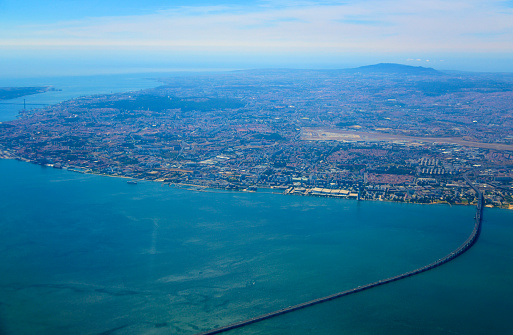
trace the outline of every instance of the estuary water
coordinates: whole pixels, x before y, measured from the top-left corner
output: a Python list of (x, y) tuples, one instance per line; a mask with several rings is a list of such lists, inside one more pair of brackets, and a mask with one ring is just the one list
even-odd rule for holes
[(151, 73), (149, 74), (138, 74), (110, 75), (54, 77), (22, 78), (0, 78), (0, 87), (23, 87), (46, 86), (51, 86), (56, 90), (38, 94), (30, 95), (14, 99), (4, 100), (0, 100), (0, 122), (12, 120), (16, 118), (20, 110), (22, 110), (25, 102), (27, 110), (35, 108), (39, 108), (67, 100), (89, 95), (117, 93), (151, 88), (159, 86), (161, 83), (155, 80), (163, 74)]
[[(292, 196), (266, 193), (208, 192), (187, 191), (151, 182), (128, 185), (124, 179), (81, 174), (10, 160), (0, 160), (0, 334), (192, 334), (361, 285), (417, 268), (440, 258), (459, 246), (472, 231), (475, 208), (374, 202)], [(471, 250), (454, 261), (421, 275), (232, 331), (228, 334), (510, 334), (513, 329), (510, 317), (513, 306), (513, 211), (485, 209), (482, 236)], [(19, 81), (1, 80), (0, 86), (28, 86), (51, 85), (63, 90), (25, 97), (28, 103), (55, 103), (83, 95), (117, 92), (159, 86), (152, 75), (113, 76), (25, 79)], [(20, 105), (0, 105), (0, 122), (15, 118)]]
[[(129, 185), (123, 179), (81, 174), (10, 160), (0, 160), (0, 334), (191, 334), (344, 290), (417, 268), (443, 256), (459, 246), (472, 231), (475, 208), (374, 202), (292, 196), (259, 192), (255, 193), (187, 191), (152, 182)], [(471, 250), (454, 261), (421, 275), (232, 331), (232, 334), (508, 334), (513, 330), (510, 317), (513, 306), (513, 211), (485, 209), (482, 237)]]

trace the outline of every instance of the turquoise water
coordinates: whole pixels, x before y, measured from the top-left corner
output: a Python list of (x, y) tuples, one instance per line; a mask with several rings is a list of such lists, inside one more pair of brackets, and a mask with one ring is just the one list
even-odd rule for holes
[[(0, 334), (191, 334), (388, 277), (432, 262), (459, 246), (472, 231), (474, 207), (429, 206), (288, 196), (259, 193), (210, 193), (186, 191), (154, 183), (127, 184), (121, 179), (85, 175), (13, 161), (0, 160)], [(469, 252), (451, 263), (421, 275), (233, 331), (229, 334), (511, 334), (513, 329), (509, 320), (513, 304), (513, 211), (486, 209), (482, 238)], [(0, 86), (24, 86), (51, 85), (64, 90), (26, 97), (27, 103), (54, 103), (84, 95), (125, 91), (158, 86), (154, 76), (109, 76), (0, 80)], [(0, 122), (15, 118), (19, 107), (0, 104)]]
[[(212, 193), (188, 191), (149, 182), (129, 185), (122, 179), (79, 174), (15, 161), (0, 159), (0, 334), (191, 334), (360, 285), (416, 268), (439, 258), (459, 246), (472, 231), (474, 207), (429, 206), (277, 195), (265, 193)], [(482, 237), (471, 250), (457, 260), (421, 275), (233, 331), (234, 334), (510, 334), (513, 328), (509, 320), (513, 304), (513, 211), (486, 209)]]

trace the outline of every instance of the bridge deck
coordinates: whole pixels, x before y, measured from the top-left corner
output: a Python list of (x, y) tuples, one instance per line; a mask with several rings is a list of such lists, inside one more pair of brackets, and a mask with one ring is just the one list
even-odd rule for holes
[(480, 235), (484, 202), (482, 193), (465, 176), (464, 179), (474, 190), (478, 197), (478, 202), (476, 212), (474, 229), (471, 234), (463, 244), (449, 254), (423, 267), (399, 275), (361, 286), (348, 290), (285, 308), (269, 313), (235, 323), (208, 331), (197, 334), (198, 335), (210, 335), (222, 333), (234, 329), (238, 328), (274, 317), (302, 309), (311, 306), (352, 294), (390, 283), (396, 281), (419, 274), (426, 271), (433, 269), (450, 261), (461, 255), (471, 248), (475, 243)]

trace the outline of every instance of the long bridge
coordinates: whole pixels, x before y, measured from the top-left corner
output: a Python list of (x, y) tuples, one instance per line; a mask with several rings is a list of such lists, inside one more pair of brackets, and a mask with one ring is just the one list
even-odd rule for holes
[(476, 186), (472, 184), (465, 174), (464, 179), (477, 194), (478, 200), (476, 211), (474, 228), (471, 234), (463, 244), (446, 256), (420, 268), (395, 276), (384, 279), (348, 290), (288, 307), (269, 313), (258, 316), (208, 331), (196, 334), (199, 335), (209, 335), (218, 334), (268, 319), (281, 315), (292, 312), (325, 302), (363, 291), (393, 282), (422, 273), (430, 270), (449, 262), (469, 250), (476, 242), (480, 234), (481, 230), (484, 202), (483, 195)]

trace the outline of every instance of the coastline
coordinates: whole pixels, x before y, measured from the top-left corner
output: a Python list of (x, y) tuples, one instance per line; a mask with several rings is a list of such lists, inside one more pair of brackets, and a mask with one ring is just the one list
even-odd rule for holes
[[(175, 183), (149, 179), (137, 178), (121, 175), (114, 175), (94, 172), (80, 167), (56, 167), (51, 164), (40, 164), (21, 157), (15, 157), (11, 155), (6, 151), (0, 149), (0, 159), (6, 159), (15, 160), (36, 165), (65, 170), (67, 171), (113, 178), (119, 178), (138, 182), (142, 181), (162, 183), (162, 186), (166, 185), (190, 191), (210, 193), (240, 192), (251, 193), (256, 193), (257, 191), (246, 188), (231, 189), (221, 188), (191, 183)], [(365, 201), (388, 202), (408, 204), (429, 205), (470, 206), (475, 206), (478, 202), (461, 203), (435, 202), (426, 203), (426, 202), (399, 201), (387, 199), (356, 199), (353, 197), (332, 196), (328, 194), (296, 193), (287, 192), (294, 187), (281, 187), (279, 192), (272, 192), (258, 191), (258, 193), (279, 194), (283, 195), (304, 196), (360, 201)], [(497, 208), (509, 210), (513, 210), (513, 206), (505, 207), (486, 205), (485, 208)], [(263, 187), (258, 185), (254, 187), (256, 188), (273, 190), (272, 186)]]
[[(94, 294), (104, 298), (102, 303), (85, 303), (80, 309), (99, 310), (104, 318), (92, 324), (97, 334), (118, 327), (121, 322), (111, 321), (123, 315), (133, 315), (138, 325), (151, 332), (153, 321), (187, 327), (186, 322), (208, 330), (218, 323), (226, 323), (286, 306), (375, 280), (411, 269), (438, 258), (465, 239), (474, 209), (469, 207), (426, 206), (409, 206), (385, 202), (372, 203), (237, 193), (212, 194), (195, 192), (143, 182), (135, 186), (125, 184), (128, 179), (107, 179), (85, 174), (74, 174), (12, 160), (1, 163), (4, 173), (4, 206), (13, 215), (4, 212), (4, 222), (32, 234), (18, 241), (33, 240), (41, 246), (37, 255), (50, 262), (49, 275), (63, 269), (52, 268), (52, 253), (55, 249), (71, 251), (69, 266), (82, 266), (85, 277), (49, 278), (37, 274), (35, 283), (53, 285), (53, 287), (14, 291), (9, 300), (34, 294), (34, 301), (64, 297), (69, 301), (79, 301)], [(367, 305), (366, 314), (375, 315), (381, 305), (390, 306), (390, 294), (399, 302), (404, 296), (395, 290), (404, 290), (406, 305), (417, 304), (428, 320), (446, 320), (447, 314), (440, 309), (439, 298), (446, 299), (446, 292), (438, 290), (439, 285), (452, 285), (446, 289), (470, 297), (477, 278), (495, 278), (495, 272), (477, 273), (463, 266), (468, 263), (479, 268), (481, 260), (486, 266), (489, 251), (476, 249), (455, 266), (436, 271), (419, 280), (409, 280), (386, 289), (329, 305), (258, 326), (262, 333), (274, 334), (271, 328), (279, 328), (283, 324), (295, 334), (303, 335), (304, 323), (308, 329), (324, 318), (324, 313), (346, 314), (346, 309)], [(213, 283), (232, 288), (220, 298), (217, 291), (209, 291), (210, 301), (199, 300), (185, 311), (174, 313), (180, 305), (170, 305), (166, 294), (155, 294), (163, 301), (147, 300), (146, 295), (117, 295), (109, 299), (103, 291), (114, 292), (123, 283), (121, 290), (173, 293), (182, 290), (197, 298), (207, 291), (194, 291), (195, 286), (208, 287)], [(484, 240), (476, 246), (495, 248), (497, 239), (489, 234), (497, 233), (506, 253), (511, 229), (507, 223), (513, 212), (493, 210), (487, 218)], [(12, 259), (3, 264), (31, 264), (28, 256), (19, 261), (19, 255), (31, 245), (6, 243)], [(273, 288), (286, 293), (248, 304), (247, 299), (258, 292), (274, 292)], [(452, 310), (474, 304), (456, 295), (450, 299)], [(72, 291), (62, 285), (68, 282), (94, 286), (86, 292)], [(345, 323), (336, 329), (328, 327), (318, 333), (328, 334), (352, 330), (352, 324)], [(420, 322), (417, 314), (406, 309), (395, 312), (415, 324)], [(227, 248), (224, 254), (214, 254), (209, 248), (220, 239)], [(202, 308), (219, 304), (230, 301), (208, 318)], [(177, 238), (184, 242), (182, 253), (170, 253)], [(18, 324), (18, 317), (7, 310), (4, 318), (9, 324)], [(20, 309), (19, 320), (36, 330), (35, 321), (24, 322), (27, 311)], [(79, 319), (75, 320), (77, 327), (91, 326), (91, 321)], [(367, 320), (348, 315), (356, 325), (367, 324)], [(138, 312), (139, 303), (151, 307), (147, 314)], [(56, 318), (49, 329), (54, 330), (65, 322)], [(34, 310), (44, 313), (48, 305), (34, 304)], [(409, 334), (400, 327), (385, 334)], [(498, 217), (507, 231), (494, 229)], [(505, 294), (492, 295), (491, 301), (501, 302)], [(220, 266), (236, 276), (214, 272)], [(176, 332), (176, 327), (161, 327), (162, 332)], [(108, 265), (104, 272), (98, 272), (95, 264)], [(306, 295), (294, 296), (302, 284)], [(499, 267), (509, 265), (497, 262), (497, 274), (505, 274)], [(123, 306), (121, 310), (105, 311), (113, 305)], [(260, 255), (260, 250), (268, 256), (254, 259), (249, 255)], [(7, 230), (3, 238), (7, 241), (14, 236)], [(456, 313), (450, 315), (456, 325), (460, 322)], [(127, 265), (126, 257), (141, 263)], [(184, 257), (204, 263), (180, 261)], [(243, 258), (257, 262), (239, 264)], [(206, 279), (192, 282), (193, 275)], [(101, 246), (106, 242), (115, 244), (108, 248)], [(385, 311), (382, 317), (387, 321), (390, 315)], [(358, 247), (361, 253), (354, 253), (352, 246)], [(395, 268), (389, 271), (385, 261)], [(209, 278), (212, 273), (223, 276)], [(380, 301), (377, 306), (368, 300)], [(382, 237), (384, 243), (374, 243)], [(464, 333), (460, 328), (448, 328)], [(462, 285), (469, 290), (458, 290)], [(121, 283), (120, 278), (130, 279)], [(199, 254), (193, 250), (205, 250)], [(193, 321), (188, 315), (196, 315)]]
[[(224, 320), (231, 321), (226, 315), (242, 315), (272, 307), (278, 301), (282, 307), (295, 304), (286, 294), (273, 296), (266, 300), (257, 294), (284, 291), (292, 296), (299, 295), (301, 289), (315, 292), (333, 282), (337, 286), (367, 273), (378, 273), (385, 264), (407, 266), (413, 255), (422, 256), (445, 247), (450, 239), (433, 233), (435, 227), (453, 238), (454, 231), (462, 231), (455, 213), (470, 211), (471, 202), (453, 204), (446, 202), (409, 202), (385, 199), (360, 199), (371, 203), (361, 203), (357, 200), (327, 195), (286, 193), (286, 189), (274, 189), (256, 185), (259, 190), (217, 188), (201, 185), (202, 180), (175, 183), (127, 175), (95, 172), (91, 169), (66, 166), (62, 168), (19, 157), (4, 157), (0, 146), (0, 158), (40, 165), (32, 168), (26, 164), (6, 163), (3, 206), (13, 212), (3, 214), (3, 221), (14, 228), (4, 230), (4, 282), (12, 279), (13, 285), (3, 287), (3, 304), (0, 328), (16, 326), (28, 333), (54, 334), (65, 328), (67, 332), (193, 333), (192, 327), (209, 327)], [(347, 307), (336, 303), (288, 318), (281, 318), (255, 329), (256, 333), (279, 334), (281, 330), (302, 335), (314, 331), (320, 334), (346, 333), (375, 333), (405, 335), (420, 327), (436, 332), (477, 334), (485, 332), (492, 323), (496, 333), (510, 333), (509, 313), (513, 286), (509, 273), (508, 242), (511, 232), (512, 205), (508, 211), (492, 210), (486, 221), (485, 236), (474, 251), (450, 267), (435, 271), (413, 283), (409, 281), (347, 301)], [(232, 216), (252, 223), (246, 227), (239, 222), (231, 226), (230, 215), (222, 216), (207, 225), (204, 221), (233, 204), (240, 205)], [(313, 209), (310, 221), (299, 226), (291, 215), (299, 208), (286, 203), (313, 204), (296, 216), (301, 219)], [(372, 225), (354, 224), (334, 234), (340, 222), (362, 219), (373, 216)], [(347, 247), (356, 240), (353, 227), (363, 236), (362, 255)], [(321, 216), (333, 207), (349, 215), (332, 217), (337, 224), (327, 225), (332, 216)], [(256, 218), (261, 213), (272, 213), (267, 231)], [(402, 245), (387, 237), (419, 237), (415, 242)], [(404, 226), (388, 226), (380, 220), (400, 220), (408, 220)], [(73, 199), (71, 210), (60, 210), (61, 200)], [(399, 249), (398, 253), (384, 254), (375, 241), (386, 241), (384, 251)], [(403, 206), (398, 204), (449, 205), (432, 207)], [(311, 272), (310, 263), (330, 271)], [(309, 196), (313, 198), (286, 198), (274, 195)], [(224, 254), (213, 248), (225, 245), (229, 248)], [(185, 252), (175, 254), (175, 246), (183, 247)], [(261, 207), (262, 198), (273, 205)], [(261, 236), (265, 237), (259, 246), (254, 240)], [(47, 214), (46, 208), (54, 209), (55, 216)], [(92, 175), (117, 178), (121, 180), (97, 178)], [(35, 177), (42, 177), (47, 182), (39, 184)], [(365, 263), (367, 253), (375, 262)], [(313, 197), (352, 200), (346, 202)], [(248, 247), (248, 253), (238, 253), (242, 247)], [(178, 217), (175, 212), (183, 211), (189, 214)], [(49, 167), (78, 173), (73, 175)], [(289, 255), (280, 263), (273, 260)], [(272, 246), (284, 244), (271, 253)], [(392, 209), (384, 215), (379, 209)], [(271, 221), (279, 214), (282, 220)], [(347, 263), (336, 253), (347, 257)], [(346, 242), (336, 237), (348, 237)], [(250, 274), (239, 278), (238, 273)]]

